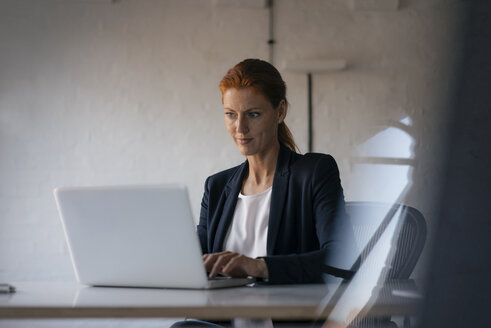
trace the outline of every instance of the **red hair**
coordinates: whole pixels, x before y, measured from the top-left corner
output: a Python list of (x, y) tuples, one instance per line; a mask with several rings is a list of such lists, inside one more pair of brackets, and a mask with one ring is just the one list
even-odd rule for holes
[[(286, 92), (286, 85), (277, 69), (268, 62), (258, 59), (246, 59), (236, 65), (227, 72), (220, 82), (219, 87), (222, 93), (222, 102), (223, 100), (223, 94), (229, 89), (233, 88), (237, 89), (248, 88), (252, 88), (255, 92), (259, 92), (269, 100), (273, 108), (277, 108), (283, 99), (287, 105)], [(294, 151), (296, 151), (297, 147), (290, 131), (284, 122), (278, 124), (278, 141)]]

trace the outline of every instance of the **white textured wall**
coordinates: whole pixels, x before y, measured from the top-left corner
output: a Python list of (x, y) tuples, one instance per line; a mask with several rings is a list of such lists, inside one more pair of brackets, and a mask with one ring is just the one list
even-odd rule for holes
[[(180, 182), (189, 185), (194, 214), (198, 216), (203, 182), (208, 175), (243, 161), (223, 128), (218, 81), (230, 66), (246, 57), (268, 58), (268, 11), (259, 7), (219, 6), (212, 0), (122, 0), (118, 2), (87, 0), (0, 1), (0, 281), (37, 280), (74, 280), (73, 273), (52, 195), (55, 186)], [(452, 66), (460, 23), (461, 6), (458, 2), (442, 0), (402, 0), (399, 11), (352, 11), (345, 0), (277, 0), (275, 17), (276, 48), (275, 62), (280, 69), (285, 61), (300, 59), (346, 58), (350, 67), (345, 71), (314, 76), (315, 151), (332, 153), (339, 162), (347, 199), (389, 200), (385, 191), (400, 185), (384, 186), (386, 182), (407, 177), (412, 183), (406, 202), (421, 209), (430, 222), (432, 217), (431, 196), (435, 193), (439, 168), (435, 161), (445, 120), (445, 96), (452, 86)], [(282, 71), (288, 86), (288, 95), (291, 106), (287, 120), (302, 151), (307, 150), (306, 111), (307, 88), (305, 75)], [(401, 172), (400, 166), (377, 166), (389, 175), (375, 186), (353, 155), (372, 156), (377, 149), (388, 150), (378, 156), (412, 158)], [(369, 139), (386, 128), (387, 123), (401, 121), (408, 126), (409, 137)], [(396, 155), (397, 149), (409, 148)]]

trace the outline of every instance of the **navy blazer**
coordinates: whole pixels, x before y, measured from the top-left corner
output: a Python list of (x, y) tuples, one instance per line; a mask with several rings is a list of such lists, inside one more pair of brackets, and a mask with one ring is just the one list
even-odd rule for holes
[[(346, 237), (343, 229), (345, 220), (344, 199), (337, 166), (332, 156), (318, 153), (298, 154), (281, 145), (273, 182), (267, 240), (267, 255), (264, 259), (268, 267), (270, 283), (305, 283), (322, 282), (322, 276), (326, 263), (342, 250), (341, 244)], [(248, 160), (240, 165), (213, 175), (207, 178), (201, 206), (200, 219), (197, 229), (203, 253), (211, 253), (223, 251), (224, 241), (230, 225), (244, 177), (248, 170)]]

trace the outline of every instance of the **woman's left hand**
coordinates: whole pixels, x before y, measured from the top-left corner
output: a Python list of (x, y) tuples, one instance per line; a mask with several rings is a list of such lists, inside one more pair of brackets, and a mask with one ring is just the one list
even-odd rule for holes
[(223, 252), (206, 254), (203, 255), (203, 259), (206, 270), (209, 274), (209, 278), (214, 278), (217, 274), (221, 274), (232, 277), (245, 277), (250, 276), (255, 277), (268, 278), (268, 271), (266, 263), (263, 259), (253, 259), (242, 254), (226, 251)]

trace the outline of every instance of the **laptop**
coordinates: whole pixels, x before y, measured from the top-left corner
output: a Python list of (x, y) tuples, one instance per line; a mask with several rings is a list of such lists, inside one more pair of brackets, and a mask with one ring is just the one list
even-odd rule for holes
[(187, 189), (184, 185), (155, 185), (151, 186), (64, 187), (55, 189), (54, 194), (69, 250), (77, 281), (83, 284), (96, 286), (175, 288), (204, 289), (241, 286), (255, 282), (253, 278), (235, 278), (221, 277), (209, 280), (202, 261), (202, 253), (191, 210)]

